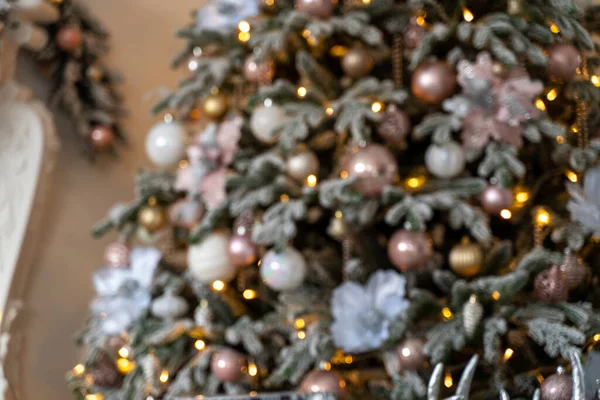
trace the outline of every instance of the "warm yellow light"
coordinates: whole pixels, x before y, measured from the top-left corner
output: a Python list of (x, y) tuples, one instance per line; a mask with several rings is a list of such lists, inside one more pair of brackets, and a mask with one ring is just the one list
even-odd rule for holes
[(569, 170), (569, 171), (566, 172), (566, 175), (569, 180), (574, 183), (577, 183), (578, 181), (578, 177), (577, 173), (574, 172)]
[(547, 93), (546, 98), (550, 101), (554, 101), (557, 97), (557, 93), (556, 89), (552, 89)]
[(81, 364), (77, 364), (73, 369), (73, 373), (77, 376), (81, 376), (85, 371), (85, 366)]
[(362, 0), (362, 3), (366, 5), (370, 4), (371, 2), (371, 0)]
[(249, 22), (242, 20), (238, 25), (238, 29), (242, 32), (250, 32), (251, 27), (250, 26)]
[(502, 211), (501, 209), (500, 215), (502, 218), (507, 220), (512, 218), (512, 213), (511, 211), (507, 209), (503, 209)]
[(94, 393), (96, 394), (89, 394), (85, 396), (85, 399), (88, 400), (103, 400), (103, 394), (99, 393)]
[(563, 144), (564, 142), (564, 137), (562, 136), (558, 136), (557, 135), (556, 140), (558, 144)]
[(340, 177), (343, 179), (349, 178), (348, 177), (349, 175), (347, 171), (343, 171), (340, 173)]
[(407, 187), (412, 189), (416, 189), (420, 187), (425, 183), (426, 179), (423, 175), (418, 177), (412, 177), (406, 180), (406, 185)]
[(318, 42), (316, 37), (311, 35), (306, 39), (308, 44), (311, 46), (315, 46)]
[(327, 107), (326, 110), (325, 109), (327, 115), (329, 116), (333, 115), (334, 111), (332, 107)]
[(417, 16), (415, 20), (416, 24), (420, 26), (424, 26), (426, 23), (425, 17), (423, 16)]
[(300, 340), (304, 340), (306, 337), (306, 333), (304, 331), (300, 331), (297, 334), (297, 336)]
[(447, 320), (451, 319), (453, 316), (453, 314), (449, 307), (444, 307), (442, 310), (442, 316)]
[(164, 122), (169, 123), (173, 122), (174, 118), (173, 114), (169, 113), (166, 113), (163, 118)]
[(507, 348), (504, 354), (504, 361), (508, 361), (514, 354), (514, 350), (510, 348)]
[(577, 125), (576, 126), (575, 124), (571, 126), (571, 131), (576, 134), (577, 133), (579, 132)]
[(465, 21), (469, 22), (473, 21), (474, 17), (474, 16), (470, 10), (466, 8), (464, 8), (463, 11), (463, 17)]
[(297, 94), (300, 98), (304, 98), (307, 94), (307, 90), (306, 87), (300, 86), (297, 90)]
[(169, 380), (169, 372), (167, 370), (163, 370), (160, 375), (159, 378), (160, 382), (165, 383)]
[(254, 397), (258, 395), (259, 394), (255, 391), (252, 391), (248, 394), (252, 397)]
[(515, 199), (518, 203), (522, 204), (527, 202), (528, 201), (530, 196), (528, 192), (524, 191), (522, 191), (515, 194)]
[(257, 375), (258, 373), (258, 369), (256, 365), (256, 364), (251, 363), (248, 367), (248, 374), (253, 377)]
[(317, 185), (318, 181), (317, 177), (314, 175), (309, 175), (307, 178), (307, 184), (309, 187), (313, 187)]
[(498, 291), (494, 291), (492, 294), (492, 296), (493, 300), (498, 301), (501, 297), (501, 293)]
[(539, 225), (544, 226), (549, 225), (551, 221), (551, 217), (550, 215), (547, 211), (543, 209), (539, 209), (537, 213), (536, 220)]
[(555, 34), (556, 34), (560, 33), (560, 29), (556, 24), (552, 23), (550, 27), (551, 32)]
[(344, 362), (347, 364), (351, 364), (353, 361), (353, 356), (351, 355), (346, 355), (344, 358)]
[(335, 212), (335, 218), (339, 219), (343, 218), (343, 212), (338, 210), (338, 211)]
[(127, 374), (134, 370), (136, 365), (135, 362), (133, 362), (125, 358), (121, 358), (117, 360), (117, 369), (123, 374)]
[(546, 108), (545, 104), (542, 100), (538, 98), (535, 102), (535, 105), (538, 109), (543, 111), (547, 109)]
[(302, 36), (305, 38), (307, 38), (311, 36), (312, 34), (310, 30), (306, 29), (304, 29), (302, 33)]
[(596, 75), (592, 75), (590, 78), (591, 83), (595, 86), (598, 87), (600, 87), (600, 77), (599, 77)]
[(275, 4), (275, 0), (266, 0), (265, 3), (268, 6), (273, 6)]
[(371, 106), (371, 110), (376, 113), (378, 113), (382, 111), (383, 109), (383, 104), (380, 102), (374, 102)]
[(119, 356), (123, 358), (128, 358), (129, 356), (129, 351), (126, 347), (122, 347), (118, 352)]
[(184, 169), (188, 167), (189, 166), (189, 162), (186, 160), (181, 160), (179, 163), (179, 167), (182, 169)]
[(346, 53), (347, 55), (348, 50), (345, 46), (337, 45), (336, 45), (332, 47), (330, 51), (330, 54), (335, 57), (343, 57)]
[(194, 345), (195, 348), (200, 351), (205, 349), (206, 347), (206, 343), (202, 340), (197, 340)]
[(544, 375), (539, 374), (535, 376), (537, 377), (535, 378), (539, 381), (538, 382), (540, 385), (543, 384), (543, 383), (545, 379), (543, 376)]
[(599, 334), (595, 334), (593, 337), (593, 339), (595, 342), (599, 342), (600, 340), (600, 333), (597, 333)]
[(238, 40), (241, 42), (248, 42), (250, 39), (250, 33), (248, 32), (239, 32), (238, 36)]
[(225, 284), (223, 281), (217, 280), (213, 282), (212, 287), (214, 291), (220, 292), (224, 290), (226, 285)]
[(323, 365), (323, 369), (326, 371), (330, 371), (332, 367), (331, 363), (329, 362), (324, 362)]
[(254, 290), (249, 289), (245, 289), (243, 293), (243, 297), (248, 300), (251, 300), (256, 298), (257, 294)]
[(445, 387), (450, 388), (453, 386), (453, 380), (452, 376), (450, 372), (447, 372), (445, 376), (444, 383)]
[(280, 201), (283, 203), (287, 203), (289, 200), (289, 196), (286, 194), (282, 194), (280, 197)]
[(305, 320), (300, 318), (297, 318), (294, 323), (294, 327), (297, 329), (303, 329), (306, 325)]

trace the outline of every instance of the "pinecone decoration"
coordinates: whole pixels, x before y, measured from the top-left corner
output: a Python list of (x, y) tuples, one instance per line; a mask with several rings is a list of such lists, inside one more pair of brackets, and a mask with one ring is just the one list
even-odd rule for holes
[(484, 312), (484, 308), (478, 300), (476, 295), (472, 295), (467, 303), (463, 307), (463, 326), (465, 331), (469, 337), (472, 337), (477, 330), (483, 316)]
[(105, 353), (100, 353), (99, 357), (89, 369), (89, 374), (92, 379), (95, 386), (106, 388), (118, 388), (122, 383), (123, 377), (119, 372), (114, 361)]

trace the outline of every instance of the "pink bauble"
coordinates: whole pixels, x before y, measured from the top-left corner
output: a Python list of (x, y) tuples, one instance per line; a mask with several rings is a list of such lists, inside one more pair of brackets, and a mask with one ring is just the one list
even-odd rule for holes
[(425, 343), (423, 339), (417, 338), (410, 338), (405, 340), (397, 347), (396, 352), (400, 366), (402, 370), (417, 370), (423, 367), (426, 360), (426, 356), (424, 352), (424, 347)]
[(432, 256), (433, 252), (432, 246), (430, 241), (426, 234), (419, 232), (413, 232), (406, 230), (398, 230), (390, 239), (388, 245), (388, 256), (393, 265), (402, 272), (424, 268)]
[(256, 262), (258, 250), (255, 244), (248, 235), (243, 235), (245, 236), (233, 235), (229, 241), (228, 251), (230, 260), (237, 266), (241, 267), (250, 265)]
[(100, 151), (105, 151), (111, 149), (114, 141), (114, 134), (111, 128), (105, 126), (97, 125), (90, 133), (90, 140), (95, 150)]
[(495, 185), (490, 185), (481, 193), (480, 197), (480, 201), (484, 210), (488, 213), (494, 215), (498, 214), (504, 209), (511, 208), (513, 201), (513, 194), (511, 190), (503, 188), (499, 186)]
[(555, 44), (548, 49), (548, 63), (547, 70), (550, 76), (556, 78), (566, 81), (568, 81), (575, 77), (578, 68), (581, 66), (582, 60), (581, 56), (577, 48), (572, 45), (560, 43), (562, 44)]
[(335, 9), (335, 5), (332, 0), (295, 0), (295, 7), (299, 10), (305, 12), (310, 15), (317, 18), (321, 18), (325, 19), (331, 17)]
[(558, 373), (550, 376), (545, 379), (541, 386), (540, 395), (541, 400), (570, 400), (573, 396), (573, 380), (571, 376), (567, 375), (563, 373)]
[(313, 370), (305, 376), (301, 384), (300, 389), (300, 393), (333, 393), (337, 400), (345, 400), (348, 394), (346, 387), (346, 383), (340, 375), (336, 371)]
[(211, 363), (211, 371), (220, 382), (238, 382), (243, 376), (242, 367), (244, 366), (245, 360), (244, 356), (240, 353), (232, 349), (225, 348), (214, 354)]
[(347, 167), (348, 176), (357, 179), (355, 189), (365, 196), (377, 196), (381, 193), (385, 186), (392, 184), (398, 176), (398, 169), (396, 161), (393, 154), (384, 146), (377, 144), (372, 144), (361, 149), (351, 156), (348, 162)]
[(397, 105), (390, 105), (386, 110), (384, 115), (377, 128), (377, 132), (380, 137), (385, 140), (386, 143), (396, 145), (400, 145), (404, 143), (411, 130), (411, 122), (405, 111), (398, 109)]
[(77, 50), (81, 46), (83, 39), (81, 29), (77, 26), (74, 25), (70, 26), (66, 26), (60, 29), (58, 33), (56, 38), (58, 47), (62, 50), (66, 52), (71, 52)]
[(457, 84), (456, 75), (453, 69), (448, 63), (440, 61), (425, 62), (412, 73), (411, 86), (413, 94), (421, 101), (432, 104), (437, 104), (449, 97), (454, 93)]
[(169, 208), (169, 220), (174, 226), (186, 229), (193, 229), (198, 223), (202, 217), (205, 211), (203, 205), (198, 202), (185, 199), (183, 199), (178, 201)]
[(255, 55), (250, 55), (246, 60), (244, 66), (244, 75), (247, 81), (255, 83), (264, 83), (268, 82), (272, 80), (275, 72), (275, 63), (271, 60), (265, 60), (257, 61)]
[(119, 268), (126, 268), (129, 264), (129, 251), (128, 247), (124, 244), (119, 242), (115, 242), (108, 245), (104, 253), (104, 260), (106, 264), (112, 267)]

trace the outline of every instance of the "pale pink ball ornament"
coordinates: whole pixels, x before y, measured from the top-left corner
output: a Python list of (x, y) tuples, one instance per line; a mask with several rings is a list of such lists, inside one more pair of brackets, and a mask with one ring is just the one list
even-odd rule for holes
[(300, 393), (333, 393), (336, 397), (337, 400), (345, 400), (348, 395), (345, 381), (337, 372), (333, 371), (317, 370), (313, 370), (305, 376), (301, 384), (300, 389)]
[(257, 261), (258, 253), (257, 246), (248, 235), (235, 235), (230, 238), (228, 248), (230, 260), (237, 266), (242, 267), (253, 264)]
[(511, 190), (503, 188), (497, 185), (490, 185), (480, 194), (480, 201), (484, 210), (491, 215), (497, 215), (503, 210), (511, 207), (513, 202), (513, 193)]
[(123, 243), (115, 242), (108, 245), (104, 253), (104, 260), (106, 264), (112, 267), (117, 268), (126, 268), (129, 264), (129, 248)]
[(566, 81), (573, 79), (577, 73), (577, 69), (581, 66), (582, 60), (580, 53), (575, 46), (568, 44), (560, 43), (552, 46), (548, 49), (548, 61), (547, 70), (550, 76), (556, 78)]
[(113, 145), (114, 139), (114, 133), (112, 129), (106, 126), (99, 125), (94, 127), (89, 136), (90, 141), (93, 147), (97, 151), (105, 151), (111, 149)]
[(250, 55), (246, 60), (244, 66), (244, 75), (247, 81), (255, 83), (263, 83), (268, 82), (272, 80), (275, 72), (275, 63), (271, 60), (265, 60), (257, 61), (257, 59), (254, 55)]
[(371, 144), (359, 150), (351, 156), (346, 166), (349, 178), (357, 178), (355, 189), (362, 194), (366, 196), (378, 196), (386, 186), (392, 184), (398, 176), (398, 169), (396, 161), (393, 154), (384, 146), (377, 144)]
[(72, 52), (80, 48), (82, 44), (83, 40), (83, 36), (81, 30), (78, 26), (74, 25), (69, 25), (71, 26), (66, 26), (60, 29), (58, 33), (56, 38), (58, 47), (62, 50), (66, 52)]
[(411, 85), (413, 94), (420, 100), (426, 103), (437, 104), (449, 97), (454, 93), (457, 84), (456, 75), (453, 69), (448, 63), (440, 61), (431, 61), (423, 64), (416, 69), (412, 75)]
[(211, 371), (220, 382), (238, 382), (243, 376), (242, 368), (245, 363), (245, 357), (240, 353), (232, 349), (225, 348), (214, 354), (211, 363)]
[(295, 7), (299, 10), (305, 12), (313, 17), (325, 19), (332, 16), (335, 8), (335, 3), (331, 0), (295, 0)]
[(390, 239), (388, 243), (388, 256), (393, 265), (402, 272), (421, 269), (425, 267), (427, 263), (433, 255), (433, 250), (431, 242), (425, 233), (408, 231), (403, 229), (396, 232)]

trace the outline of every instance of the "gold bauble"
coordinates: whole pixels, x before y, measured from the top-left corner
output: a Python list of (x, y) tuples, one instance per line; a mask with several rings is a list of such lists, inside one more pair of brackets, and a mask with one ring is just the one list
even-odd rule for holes
[(483, 260), (483, 253), (480, 247), (476, 244), (471, 243), (467, 241), (463, 241), (462, 243), (453, 247), (449, 255), (449, 263), (452, 270), (457, 274), (463, 277), (472, 277), (478, 275), (481, 271)]
[(213, 94), (206, 98), (203, 104), (203, 109), (205, 114), (210, 118), (214, 120), (218, 120), (222, 118), (227, 114), (229, 107), (229, 102), (227, 97), (221, 94)]
[(138, 216), (138, 223), (143, 227), (150, 233), (156, 232), (166, 226), (168, 219), (165, 211), (163, 207), (156, 205), (149, 205), (144, 207), (139, 211)]

